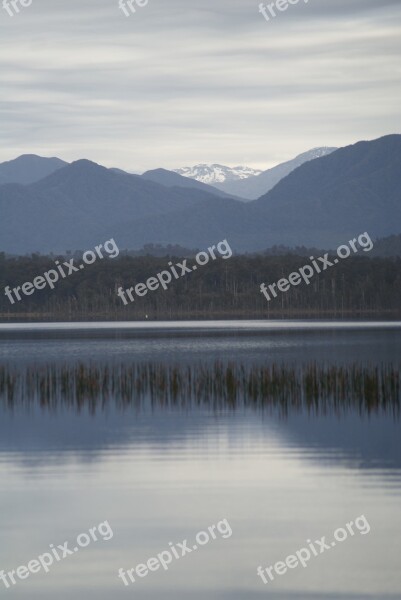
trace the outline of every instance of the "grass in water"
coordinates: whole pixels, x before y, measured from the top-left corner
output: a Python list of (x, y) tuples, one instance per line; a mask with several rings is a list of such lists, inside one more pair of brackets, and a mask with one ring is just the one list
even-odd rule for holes
[(133, 406), (140, 407), (146, 405), (162, 408), (179, 407), (183, 408), (204, 407), (214, 410), (231, 410), (250, 407), (255, 409), (280, 408), (284, 413), (294, 410), (322, 414), (357, 410), (362, 413), (392, 413), (398, 417), (400, 409), (400, 368), (392, 365), (364, 366), (354, 364), (343, 366), (324, 366), (313, 363), (298, 367), (293, 367), (277, 364), (261, 366), (217, 362), (213, 364), (200, 364), (189, 366), (152, 363), (141, 363), (97, 366), (80, 363), (70, 366), (51, 365), (14, 368), (0, 365), (0, 402), (11, 410), (16, 407), (38, 405), (50, 411), (63, 407), (69, 407), (77, 410), (86, 409), (93, 413), (110, 405), (123, 409)]

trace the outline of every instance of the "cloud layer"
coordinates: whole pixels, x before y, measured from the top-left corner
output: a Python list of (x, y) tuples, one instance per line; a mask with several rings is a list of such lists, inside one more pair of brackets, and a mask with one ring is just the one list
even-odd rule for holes
[(267, 22), (258, 11), (258, 2), (242, 0), (151, 0), (127, 19), (119, 8), (117, 0), (75, 0), (69, 1), (37, 0), (11, 18), (0, 5), (0, 57), (2, 140), (0, 160), (7, 160), (25, 152), (73, 160), (85, 157), (109, 166), (117, 166), (136, 172), (160, 166), (171, 168), (202, 162), (268, 167), (317, 145), (339, 146), (400, 131), (401, 63), (401, 5), (398, 0), (311, 0), (294, 5)]

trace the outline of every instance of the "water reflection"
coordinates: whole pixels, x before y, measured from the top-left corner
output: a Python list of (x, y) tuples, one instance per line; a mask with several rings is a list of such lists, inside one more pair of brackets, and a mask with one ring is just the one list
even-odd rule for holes
[(249, 407), (262, 410), (271, 407), (279, 407), (284, 414), (293, 411), (305, 411), (316, 414), (341, 413), (357, 408), (360, 414), (389, 413), (398, 419), (400, 410), (400, 369), (390, 365), (370, 367), (355, 364), (344, 366), (323, 366), (315, 363), (293, 367), (281, 364), (274, 364), (263, 367), (232, 363), (216, 362), (212, 364), (179, 365), (171, 366), (160, 363), (107, 364), (95, 365), (80, 363), (63, 366), (57, 364), (12, 367), (0, 365), (0, 400), (11, 409), (16, 406), (27, 406), (33, 402), (53, 412), (63, 405), (79, 411), (86, 406), (93, 415), (98, 410), (103, 411), (111, 402), (121, 409), (134, 405), (140, 410), (149, 406), (190, 408), (194, 406), (206, 406), (214, 410), (236, 409)]
[[(223, 326), (218, 336), (156, 332), (152, 337), (97, 331), (89, 336), (42, 334), (36, 338), (26, 331), (16, 340), (9, 331), (0, 336), (0, 569), (11, 570), (46, 552), (50, 543), (59, 544), (107, 518), (113, 528), (115, 538), (59, 564), (49, 575), (36, 575), (5, 592), (17, 600), (58, 600), (127, 598), (127, 593), (141, 600), (216, 598), (220, 600), (394, 600), (400, 597), (399, 557), (401, 550), (400, 332), (379, 327), (371, 330), (295, 332), (224, 336)], [(307, 569), (295, 570), (266, 588), (255, 573), (257, 565), (271, 565), (301, 547), (309, 537), (317, 539), (364, 513), (373, 527), (369, 536), (355, 538), (312, 563)], [(119, 567), (130, 568), (165, 549), (167, 543), (181, 541), (222, 518), (227, 518), (234, 532), (231, 539), (211, 544), (165, 573), (157, 572), (126, 590), (117, 576)]]

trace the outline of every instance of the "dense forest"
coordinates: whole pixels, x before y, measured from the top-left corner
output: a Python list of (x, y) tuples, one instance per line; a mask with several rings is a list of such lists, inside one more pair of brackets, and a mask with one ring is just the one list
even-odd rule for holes
[[(234, 256), (227, 260), (218, 259), (171, 283), (168, 290), (149, 291), (144, 297), (135, 297), (135, 301), (125, 306), (116, 293), (120, 285), (125, 289), (147, 280), (168, 267), (168, 260), (176, 261), (173, 257), (137, 256), (122, 256), (100, 260), (80, 271), (58, 281), (53, 290), (47, 287), (12, 304), (5, 294), (6, 285), (12, 288), (33, 280), (55, 266), (56, 257), (33, 256), (12, 258), (0, 253), (0, 318), (4, 321), (18, 319), (47, 320), (114, 319), (119, 320), (213, 318), (333, 317), (337, 318), (362, 317), (399, 317), (401, 313), (401, 258), (350, 257), (313, 278), (309, 286), (302, 283), (268, 302), (260, 291), (260, 283), (273, 284), (308, 263), (305, 257), (292, 255), (276, 256)], [(67, 259), (59, 257), (60, 262)]]

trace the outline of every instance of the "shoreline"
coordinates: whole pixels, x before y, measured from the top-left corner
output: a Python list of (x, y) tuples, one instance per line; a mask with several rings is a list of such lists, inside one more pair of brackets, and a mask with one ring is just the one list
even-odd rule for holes
[(359, 311), (346, 310), (340, 311), (292, 311), (270, 311), (264, 313), (256, 312), (247, 313), (239, 311), (230, 313), (217, 311), (208, 313), (194, 311), (184, 315), (171, 313), (154, 315), (122, 314), (112, 315), (100, 312), (88, 314), (63, 315), (51, 313), (31, 313), (27, 312), (7, 313), (0, 313), (0, 323), (50, 323), (69, 322), (73, 323), (92, 322), (146, 322), (153, 323), (175, 321), (202, 321), (206, 322), (219, 320), (223, 321), (242, 320), (262, 320), (266, 321), (281, 320), (307, 320), (318, 321), (322, 320), (345, 321), (351, 320), (372, 321), (385, 321), (401, 319), (401, 310), (375, 311), (371, 310)]

